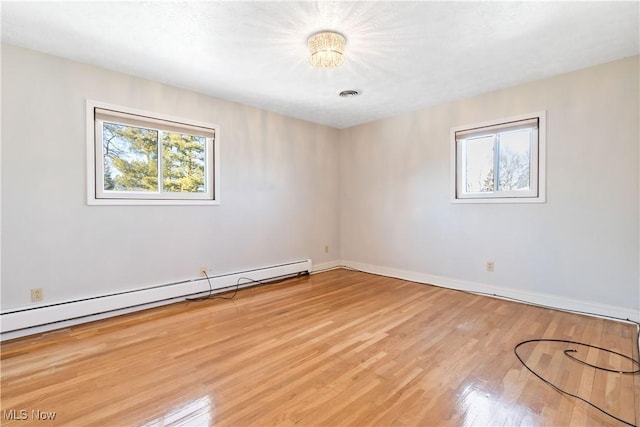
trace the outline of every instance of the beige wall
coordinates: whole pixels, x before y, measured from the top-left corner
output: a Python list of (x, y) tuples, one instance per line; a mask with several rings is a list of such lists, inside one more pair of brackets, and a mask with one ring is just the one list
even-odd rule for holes
[[(640, 308), (639, 271), (639, 57), (631, 58), (347, 129), (336, 130), (157, 83), (10, 46), (2, 46), (2, 309), (29, 305), (29, 288), (43, 287), (47, 303), (197, 277), (201, 266), (211, 266), (217, 274), (310, 257), (315, 264), (350, 262), (384, 273), (398, 273), (427, 282), (489, 290), (502, 290), (530, 300), (546, 296), (569, 307), (572, 301), (635, 310)], [(86, 151), (84, 105), (86, 98), (219, 124), (221, 128), (221, 206), (87, 206), (85, 200)], [(450, 186), (449, 131), (451, 127), (542, 110), (547, 111), (547, 202), (543, 204), (450, 204)], [(495, 261), (495, 273), (485, 272), (485, 261)]]
[[(309, 258), (319, 264), (339, 257), (339, 185), (337, 130), (141, 79), (10, 46), (4, 45), (2, 51), (2, 309), (30, 305), (29, 288), (44, 287), (45, 302), (54, 302), (198, 277), (201, 265), (212, 267), (214, 275)], [(129, 107), (208, 122), (220, 125), (221, 169), (221, 206), (86, 206), (86, 171), (85, 102), (87, 98)], [(329, 255), (324, 252), (325, 244), (330, 246)]]
[[(636, 57), (470, 98), (345, 130), (340, 134), (341, 178), (341, 237), (342, 259), (359, 263), (381, 271), (394, 269), (418, 277), (434, 278), (449, 283), (463, 282), (477, 288), (513, 290), (516, 295), (553, 296), (564, 299), (629, 308), (636, 311), (640, 308), (639, 281), (639, 114), (638, 57)], [(543, 204), (450, 204), (450, 127), (540, 111), (547, 111), (547, 202)], [(488, 260), (495, 261), (495, 273), (486, 272), (485, 264)]]

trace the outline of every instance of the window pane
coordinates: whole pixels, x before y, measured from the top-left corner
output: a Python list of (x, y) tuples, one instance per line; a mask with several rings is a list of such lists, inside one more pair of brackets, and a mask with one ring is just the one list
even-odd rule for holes
[(494, 135), (468, 139), (464, 140), (466, 150), (464, 176), (463, 181), (465, 186), (466, 192), (489, 192), (494, 191)]
[(542, 111), (528, 114), (451, 128), (451, 175), (452, 203), (514, 203), (545, 202), (545, 185), (546, 113)]
[(206, 192), (205, 183), (205, 156), (206, 138), (202, 136), (196, 136), (172, 132), (162, 132), (163, 154), (163, 188), (165, 192), (177, 192), (200, 193)]
[(104, 178), (104, 190), (145, 192), (150, 191), (158, 191), (158, 132), (154, 130), (107, 122), (103, 122), (103, 142)]
[(499, 177), (498, 182), (499, 190), (504, 191), (530, 190), (531, 141), (532, 133), (531, 129), (523, 129), (514, 131), (501, 133), (499, 135)]

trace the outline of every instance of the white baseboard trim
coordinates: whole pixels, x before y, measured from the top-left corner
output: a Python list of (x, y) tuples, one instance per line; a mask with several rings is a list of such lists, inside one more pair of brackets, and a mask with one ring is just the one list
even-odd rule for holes
[[(1, 341), (68, 327), (75, 325), (182, 301), (187, 297), (196, 297), (206, 295), (209, 291), (209, 286), (205, 278), (197, 278), (175, 284), (138, 289), (110, 295), (52, 304), (43, 304), (7, 310), (0, 313)], [(238, 282), (241, 288), (254, 285), (250, 280), (261, 281), (306, 271), (312, 274), (344, 266), (374, 274), (453, 289), (487, 294), (491, 296), (518, 300), (524, 303), (546, 306), (560, 310), (579, 312), (596, 316), (640, 322), (640, 312), (633, 309), (567, 298), (556, 295), (517, 290), (433, 275), (352, 261), (334, 260), (313, 266), (310, 259), (268, 267), (211, 277), (212, 288), (215, 293), (234, 288)]]
[(341, 267), (341, 260), (334, 260), (327, 262), (313, 265), (313, 270), (309, 273), (313, 274), (324, 271), (334, 269)]
[[(76, 300), (34, 305), (6, 310), (0, 313), (0, 341), (71, 326), (76, 324), (88, 322), (181, 301), (188, 297), (206, 296), (210, 290), (208, 281), (204, 278), (196, 278), (174, 283), (130, 290)], [(241, 288), (255, 285), (255, 281), (262, 281), (303, 272), (312, 272), (312, 261), (308, 259), (239, 272), (210, 277), (212, 291), (220, 292), (226, 289), (233, 289), (237, 285)]]
[(593, 302), (573, 299), (555, 295), (506, 288), (474, 282), (465, 281), (446, 277), (369, 264), (354, 261), (342, 260), (342, 265), (369, 273), (421, 283), (434, 285), (446, 288), (471, 292), (487, 294), (494, 297), (517, 300), (524, 303), (545, 306), (563, 311), (580, 312), (584, 314), (627, 321), (640, 322), (640, 310), (634, 310), (630, 308), (615, 306)]
[[(181, 297), (152, 303), (143, 304), (139, 306), (124, 308), (102, 313), (93, 314), (73, 319), (59, 321), (43, 325), (31, 326), (21, 329), (1, 333), (0, 337), (0, 341), (5, 341), (30, 335), (33, 335), (68, 328), (72, 326), (130, 313), (170, 304), (177, 302), (184, 301), (185, 297)], [(208, 294), (203, 292), (195, 295), (194, 297)]]

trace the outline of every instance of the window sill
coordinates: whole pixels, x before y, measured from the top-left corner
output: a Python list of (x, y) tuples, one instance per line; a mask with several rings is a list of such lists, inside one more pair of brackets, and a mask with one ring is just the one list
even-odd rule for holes
[(532, 197), (528, 198), (522, 197), (513, 197), (511, 198), (462, 198), (452, 199), (451, 202), (453, 204), (500, 204), (523, 203), (546, 203), (546, 199), (543, 197), (538, 197), (536, 198)]
[(220, 205), (219, 200), (199, 200), (195, 199), (191, 200), (168, 200), (150, 199), (146, 200), (138, 199), (98, 199), (92, 198), (87, 200), (87, 205), (92, 206), (107, 206), (111, 205), (116, 206), (150, 206), (154, 205), (159, 206), (165, 206), (204, 205)]

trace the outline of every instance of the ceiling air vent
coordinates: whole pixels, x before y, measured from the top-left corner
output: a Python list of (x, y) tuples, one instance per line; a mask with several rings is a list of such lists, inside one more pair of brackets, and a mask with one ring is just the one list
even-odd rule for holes
[(356, 90), (344, 90), (339, 93), (340, 98), (341, 97), (346, 97), (344, 98), (354, 97), (360, 95), (360, 92)]

